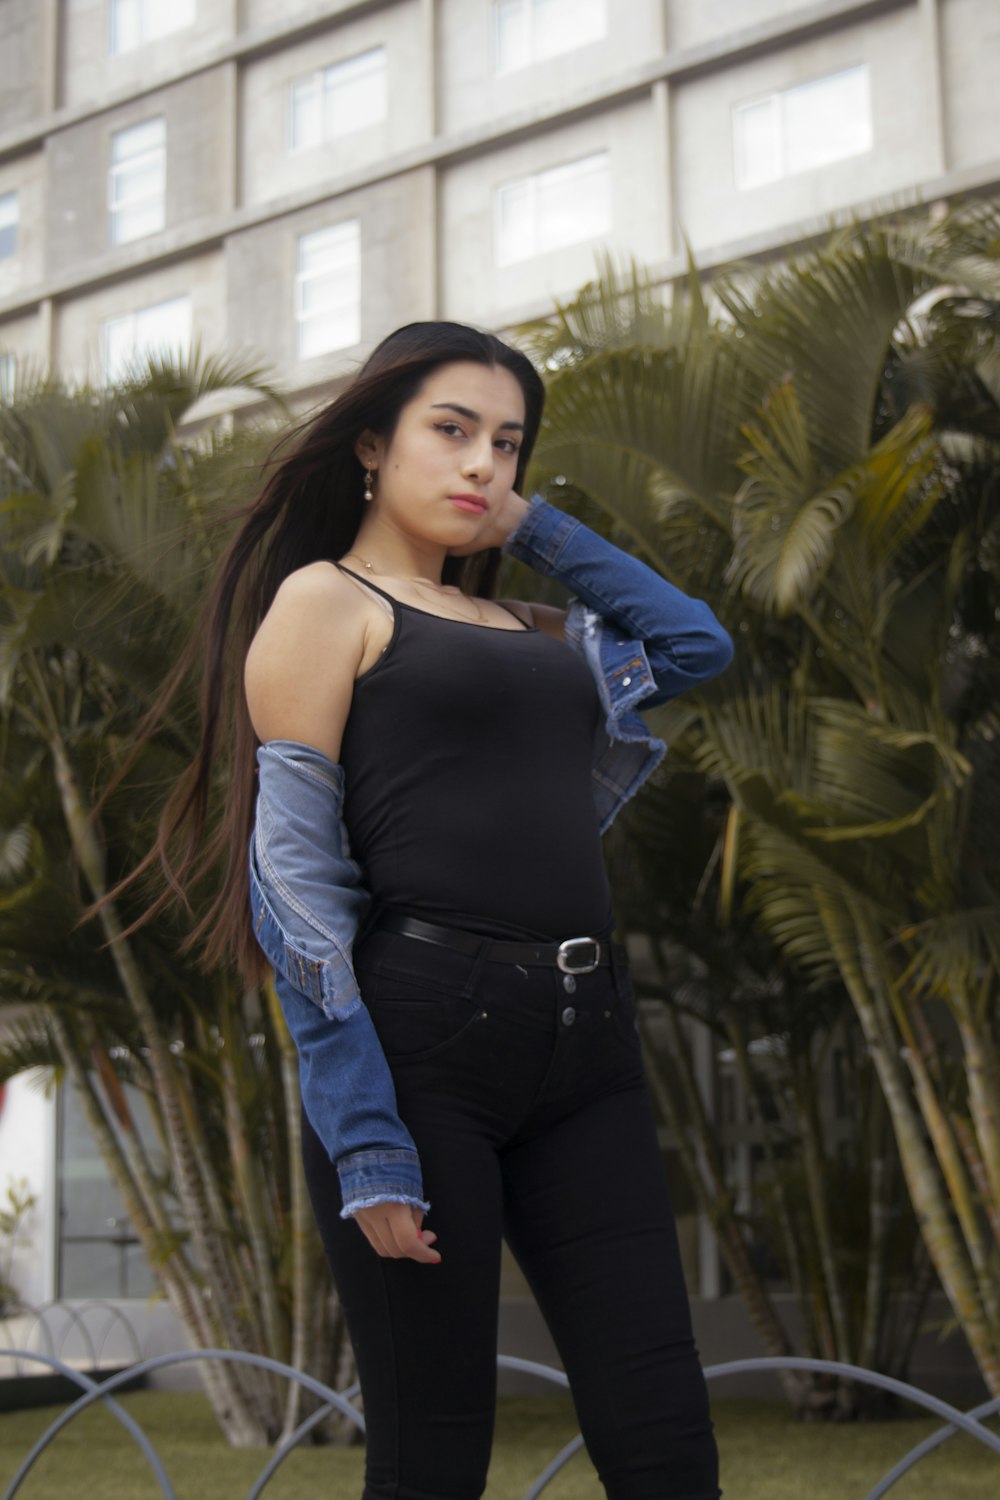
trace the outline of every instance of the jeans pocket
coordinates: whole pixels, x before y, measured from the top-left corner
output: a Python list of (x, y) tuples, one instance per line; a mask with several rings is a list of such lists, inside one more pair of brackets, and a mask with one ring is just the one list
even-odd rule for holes
[(444, 1054), (455, 1046), (486, 1017), (476, 1001), (433, 986), (427, 981), (382, 973), (365, 989), (364, 998), (387, 1060), (394, 1064), (426, 1061)]

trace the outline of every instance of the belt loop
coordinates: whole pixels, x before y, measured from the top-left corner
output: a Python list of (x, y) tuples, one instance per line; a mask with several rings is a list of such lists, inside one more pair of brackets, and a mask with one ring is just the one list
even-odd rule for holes
[(492, 943), (491, 939), (483, 938), (480, 943), (479, 949), (474, 959), (461, 993), (461, 998), (469, 1000), (474, 997), (484, 965), (487, 959)]

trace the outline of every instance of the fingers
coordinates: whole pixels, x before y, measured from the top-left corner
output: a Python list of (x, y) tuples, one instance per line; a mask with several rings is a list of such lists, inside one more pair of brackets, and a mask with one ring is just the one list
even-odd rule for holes
[(424, 1264), (438, 1264), (442, 1260), (439, 1252), (432, 1248), (437, 1238), (434, 1232), (421, 1230), (422, 1211), (403, 1204), (387, 1203), (360, 1210), (353, 1216), (375, 1252), (385, 1258), (401, 1259), (408, 1258)]

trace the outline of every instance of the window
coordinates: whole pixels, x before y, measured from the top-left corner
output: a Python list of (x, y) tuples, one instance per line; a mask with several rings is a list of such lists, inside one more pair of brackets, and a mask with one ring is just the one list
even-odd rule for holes
[[(121, 1195), (111, 1179), (101, 1151), (93, 1137), (75, 1088), (64, 1086), (58, 1090), (57, 1133), (57, 1170), (59, 1190), (58, 1296), (64, 1298), (151, 1297), (157, 1286), (156, 1278), (132, 1228)], [(139, 1134), (160, 1171), (165, 1165), (156, 1132), (142, 1093), (126, 1085), (125, 1093)]]
[(105, 322), (102, 326), (101, 359), (102, 377), (105, 384), (112, 385), (128, 379), (141, 372), (146, 361), (155, 356), (186, 360), (189, 356), (191, 340), (191, 299), (187, 296), (181, 296)]
[(608, 152), (603, 152), (504, 185), (496, 190), (496, 256), (498, 265), (503, 266), (606, 233), (611, 229), (611, 196)]
[(0, 195), (0, 260), (11, 257), (17, 252), (19, 216), (18, 196), (16, 191)]
[(606, 35), (606, 0), (494, 0), (496, 72), (503, 74), (601, 39)]
[(386, 75), (386, 50), (380, 47), (309, 75), (292, 83), (290, 91), (290, 143), (293, 150), (316, 146), (324, 142), (343, 137), (385, 119), (387, 104)]
[(865, 64), (738, 106), (734, 112), (735, 164), (737, 187), (745, 190), (872, 150), (873, 144), (869, 74)]
[(16, 382), (16, 365), (15, 356), (9, 352), (0, 353), (0, 401), (10, 401), (14, 398)]
[(165, 120), (159, 117), (114, 133), (112, 137), (109, 194), (111, 240), (113, 244), (122, 244), (158, 231), (165, 225), (166, 142)]
[(124, 53), (194, 23), (196, 11), (196, 0), (110, 0), (110, 17), (109, 50), (111, 54)]
[(297, 243), (297, 269), (295, 283), (295, 316), (298, 326), (298, 354), (301, 359), (308, 359), (326, 352), (350, 346), (360, 341), (360, 225), (358, 221), (351, 221), (300, 236)]

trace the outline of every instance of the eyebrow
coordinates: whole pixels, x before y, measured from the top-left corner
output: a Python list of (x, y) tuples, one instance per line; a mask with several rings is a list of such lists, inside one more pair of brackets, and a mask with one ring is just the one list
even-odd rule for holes
[[(471, 409), (457, 403), (447, 402), (433, 404), (432, 409), (447, 409), (465, 417), (470, 420), (479, 423), (482, 419), (481, 414)], [(515, 430), (523, 433), (525, 429), (523, 423), (514, 421), (507, 421), (499, 423), (499, 428), (505, 430)]]

